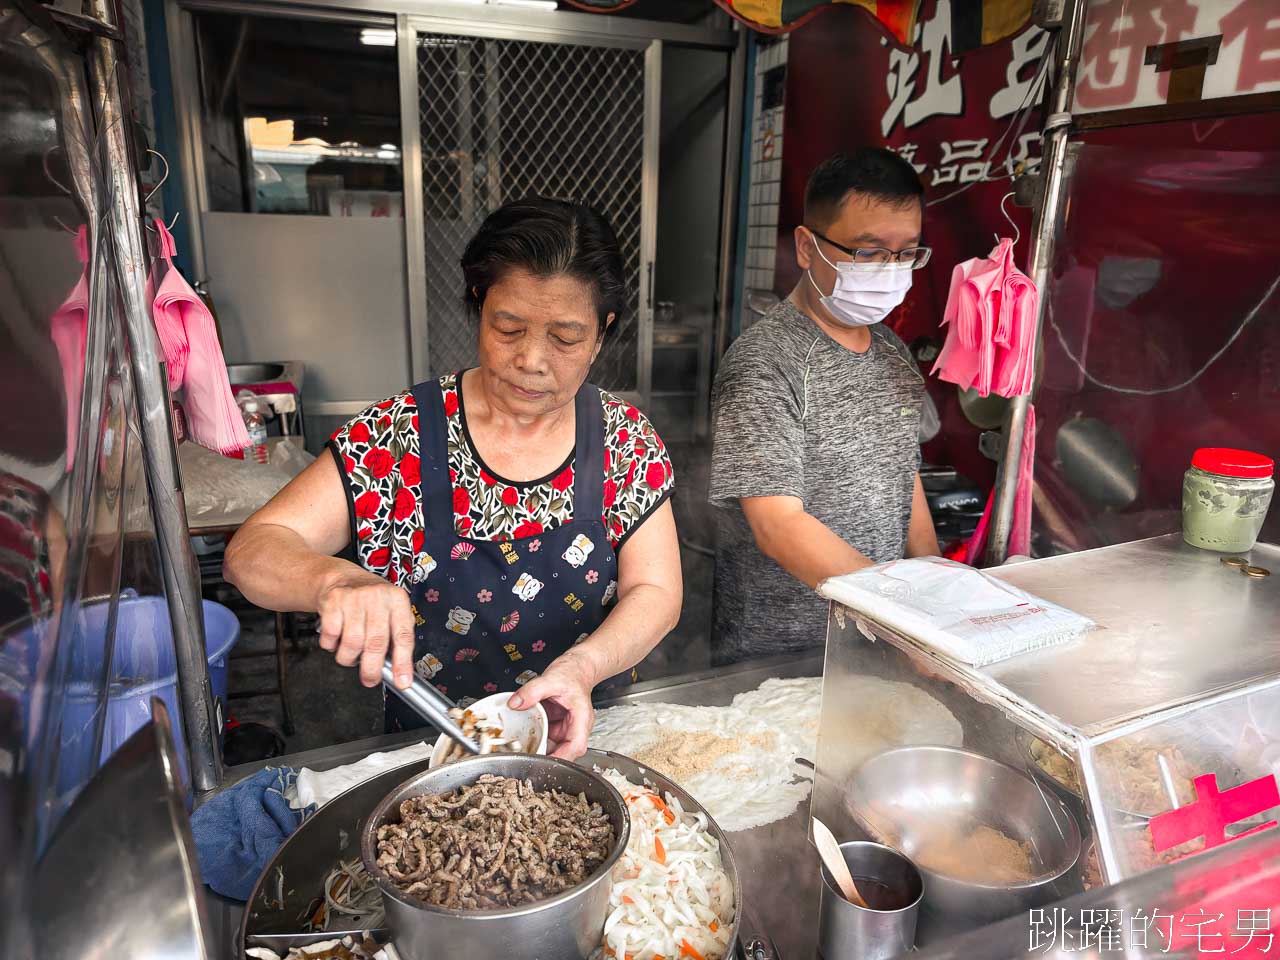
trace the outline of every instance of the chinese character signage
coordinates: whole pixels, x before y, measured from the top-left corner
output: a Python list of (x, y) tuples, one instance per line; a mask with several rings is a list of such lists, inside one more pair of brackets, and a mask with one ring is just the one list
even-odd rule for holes
[(1081, 62), (1077, 78), (1074, 113), (1085, 113), (1151, 107), (1246, 95), (1280, 92), (1280, 4), (1271, 0), (1092, 0), (1087, 16)]

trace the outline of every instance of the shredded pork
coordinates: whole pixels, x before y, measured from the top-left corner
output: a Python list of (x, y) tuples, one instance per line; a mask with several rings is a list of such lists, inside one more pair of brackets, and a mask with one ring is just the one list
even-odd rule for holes
[(378, 831), (378, 864), (404, 893), (431, 905), (462, 910), (503, 909), (548, 899), (585, 881), (608, 857), (616, 841), (613, 827), (600, 805), (589, 803), (584, 794), (575, 796), (555, 790), (536, 792), (530, 782), (486, 774), (473, 784), (448, 794), (410, 798), (400, 805), (401, 823), (383, 825)]

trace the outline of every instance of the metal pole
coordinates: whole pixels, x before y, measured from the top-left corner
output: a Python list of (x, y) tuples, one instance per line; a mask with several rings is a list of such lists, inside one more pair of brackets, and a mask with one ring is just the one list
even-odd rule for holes
[(425, 205), (423, 189), (423, 160), (420, 121), (418, 34), (406, 15), (399, 15), (396, 20), (398, 73), (401, 119), (403, 196), (408, 316), (408, 335), (411, 383), (426, 381), (432, 370), (429, 333), (425, 237)]
[[(746, 69), (748, 58), (748, 31), (735, 22), (738, 44), (732, 52), (725, 124), (725, 149), (723, 170), (717, 306), (710, 359), (703, 361), (709, 364), (718, 363), (727, 348), (734, 308), (734, 286), (736, 274), (735, 254), (738, 228), (738, 206), (742, 156), (743, 120), (745, 108)], [(698, 415), (698, 436), (706, 435), (710, 411), (700, 408)]]
[(198, 566), (190, 544), (176, 448), (170, 418), (170, 399), (165, 368), (145, 296), (148, 257), (143, 241), (137, 182), (129, 139), (129, 122), (123, 108), (123, 81), (121, 61), (114, 41), (98, 38), (89, 47), (90, 75), (99, 114), (97, 118), (108, 197), (105, 211), (114, 241), (118, 280), (144, 442), (143, 453), (157, 531), (161, 565), (173, 631), (181, 706), (194, 791), (202, 794), (218, 787), (222, 779), (218, 719), (209, 679)]
[[(1042, 167), (1043, 193), (1029, 255), (1029, 272), (1040, 293), (1036, 319), (1036, 334), (1032, 342), (1030, 362), (1034, 370), (1040, 348), (1057, 230), (1065, 194), (1065, 173), (1068, 155), (1068, 139), (1076, 73), (1088, 5), (1087, 0), (1068, 0), (1058, 51), (1057, 76), (1045, 127)], [(1010, 404), (1004, 427), (1004, 451), (997, 471), (994, 507), (986, 557), (988, 565), (1002, 564), (1007, 557), (1027, 413), (1032, 398), (1029, 394), (1014, 398)]]
[(661, 106), (663, 41), (654, 39), (647, 45), (644, 58), (643, 141), (641, 205), (640, 267), (637, 327), (637, 374), (636, 391), (645, 410), (650, 406), (652, 377), (654, 300), (659, 192), (658, 188), (661, 132)]

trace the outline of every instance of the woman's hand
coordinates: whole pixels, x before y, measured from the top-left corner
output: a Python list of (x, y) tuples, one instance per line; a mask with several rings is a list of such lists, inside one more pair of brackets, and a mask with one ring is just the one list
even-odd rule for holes
[(575, 761), (586, 752), (595, 716), (590, 694), (596, 683), (595, 672), (585, 658), (576, 655), (575, 651), (571, 651), (552, 662), (545, 672), (528, 683), (510, 698), (509, 705), (516, 710), (527, 710), (541, 702), (549, 718), (548, 741), (552, 756)]
[(319, 644), (326, 651), (335, 652), (336, 663), (349, 668), (359, 661), (361, 682), (366, 688), (380, 684), (382, 665), (390, 648), (396, 686), (403, 689), (411, 684), (413, 671), (414, 621), (408, 596), (403, 589), (374, 574), (344, 562), (344, 567), (328, 578), (318, 593), (317, 607), (320, 617)]

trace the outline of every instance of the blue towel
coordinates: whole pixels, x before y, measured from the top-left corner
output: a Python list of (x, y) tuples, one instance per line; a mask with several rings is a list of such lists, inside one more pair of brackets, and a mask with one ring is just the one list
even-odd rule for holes
[(247, 901), (258, 878), (275, 852), (301, 823), (302, 813), (289, 807), (284, 791), (294, 784), (296, 772), (288, 768), (267, 768), (217, 794), (194, 812), (190, 822), (203, 881), (218, 894), (241, 901)]

